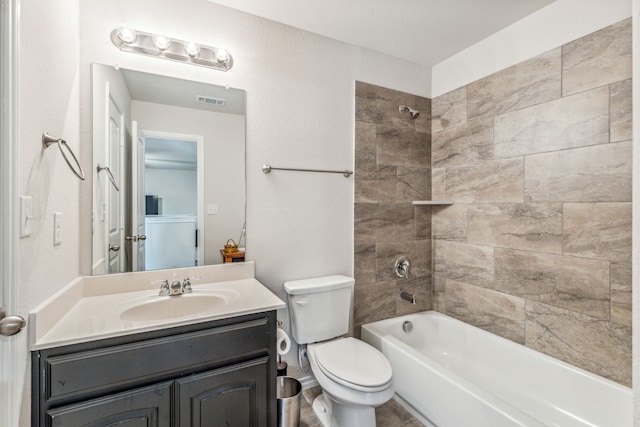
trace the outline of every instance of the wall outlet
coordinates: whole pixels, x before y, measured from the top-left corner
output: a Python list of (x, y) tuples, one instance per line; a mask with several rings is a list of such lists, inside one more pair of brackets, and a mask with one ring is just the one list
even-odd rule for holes
[(19, 214), (20, 222), (19, 233), (20, 237), (26, 237), (32, 235), (32, 222), (33, 218), (32, 213), (32, 196), (19, 196)]
[(53, 225), (54, 237), (53, 241), (54, 245), (60, 245), (62, 242), (61, 231), (61, 227), (62, 213), (60, 212), (54, 212), (54, 218)]
[(216, 204), (208, 204), (207, 209), (207, 214), (210, 215), (217, 215), (218, 213), (218, 205)]

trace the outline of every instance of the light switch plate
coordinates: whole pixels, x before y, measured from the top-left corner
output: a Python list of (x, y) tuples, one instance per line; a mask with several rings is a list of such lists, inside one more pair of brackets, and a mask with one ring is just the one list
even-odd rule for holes
[(62, 242), (61, 231), (61, 227), (62, 213), (60, 212), (54, 212), (54, 220), (53, 224), (54, 232), (54, 245), (60, 245)]

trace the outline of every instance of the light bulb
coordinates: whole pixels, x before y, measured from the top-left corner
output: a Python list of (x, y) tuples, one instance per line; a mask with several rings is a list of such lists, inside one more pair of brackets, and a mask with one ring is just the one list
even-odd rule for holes
[(133, 43), (136, 39), (137, 38), (136, 31), (130, 28), (124, 27), (120, 27), (117, 31), (117, 35), (119, 39), (123, 42), (128, 44)]
[(227, 50), (221, 48), (216, 50), (216, 60), (221, 63), (225, 63), (229, 61), (230, 57), (230, 56)]
[(194, 57), (200, 52), (200, 47), (197, 43), (193, 42), (185, 42), (184, 48), (186, 52), (189, 56)]
[(163, 51), (167, 49), (169, 47), (171, 43), (171, 39), (162, 35), (154, 35), (152, 39), (154, 44), (159, 50)]

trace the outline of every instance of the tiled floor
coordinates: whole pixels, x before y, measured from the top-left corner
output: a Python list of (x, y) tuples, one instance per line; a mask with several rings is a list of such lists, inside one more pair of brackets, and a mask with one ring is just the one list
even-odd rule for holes
[[(416, 419), (397, 403), (391, 399), (388, 403), (376, 409), (376, 415), (377, 427), (423, 427), (424, 425)], [(318, 386), (303, 390), (301, 402), (300, 427), (321, 427), (321, 425), (315, 417), (312, 407), (313, 399), (320, 394), (321, 388)]]

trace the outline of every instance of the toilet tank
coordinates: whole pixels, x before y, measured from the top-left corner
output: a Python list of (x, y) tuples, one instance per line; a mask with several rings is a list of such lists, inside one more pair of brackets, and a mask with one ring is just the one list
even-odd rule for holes
[(288, 295), (293, 337), (298, 344), (307, 344), (326, 340), (348, 333), (353, 291), (355, 280), (350, 277), (338, 275), (329, 276), (284, 282), (284, 288)]

